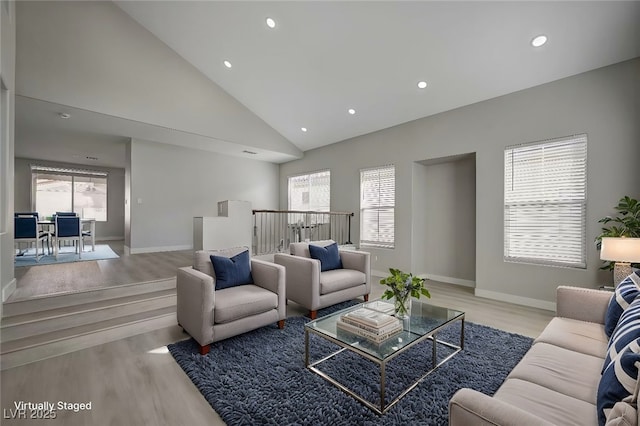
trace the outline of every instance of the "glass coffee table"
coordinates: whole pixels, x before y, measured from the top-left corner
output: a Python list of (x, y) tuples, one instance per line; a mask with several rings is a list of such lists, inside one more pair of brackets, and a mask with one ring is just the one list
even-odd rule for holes
[[(305, 325), (305, 364), (308, 369), (319, 375), (365, 405), (378, 414), (384, 414), (403, 397), (420, 383), (426, 377), (464, 348), (464, 312), (436, 306), (413, 299), (410, 318), (403, 321), (403, 330), (399, 333), (379, 344), (370, 341), (364, 337), (349, 333), (345, 333), (338, 329), (336, 324), (341, 315), (362, 307), (368, 303), (360, 304), (310, 322)], [(317, 367), (321, 363), (328, 361), (345, 350), (355, 353), (377, 364), (380, 369), (380, 377), (379, 404), (375, 404), (365, 398)], [(428, 370), (413, 383), (402, 391), (393, 399), (386, 404), (385, 398), (386, 378), (385, 369), (387, 364), (397, 356), (425, 340), (430, 340), (432, 344), (432, 361)], [(315, 334), (341, 347), (341, 349), (315, 361), (310, 361), (310, 334)], [(461, 321), (459, 345), (437, 339), (437, 335), (442, 329), (456, 321)], [(454, 350), (438, 362), (437, 354), (438, 344)]]

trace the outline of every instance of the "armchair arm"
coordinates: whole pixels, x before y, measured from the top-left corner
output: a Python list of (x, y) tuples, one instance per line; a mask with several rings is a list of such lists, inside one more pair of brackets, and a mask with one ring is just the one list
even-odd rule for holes
[(608, 306), (609, 301), (614, 293), (607, 291), (586, 288), (566, 286), (559, 286), (557, 289), (557, 316), (573, 319), (596, 323), (603, 324)]
[(300, 304), (310, 310), (315, 310), (319, 308), (320, 286), (320, 260), (285, 254), (274, 254), (274, 262), (286, 268), (286, 288), (287, 298)]
[(189, 267), (178, 268), (176, 284), (177, 296), (177, 318), (178, 322), (200, 345), (205, 346), (213, 341), (213, 323), (215, 294), (214, 287), (214, 281), (212, 277), (206, 274)]
[(512, 405), (471, 389), (463, 388), (456, 392), (451, 399), (449, 403), (449, 426), (465, 426), (469, 425), (480, 426), (494, 426), (498, 425), (511, 426), (552, 426), (550, 423), (530, 413)]
[(251, 266), (254, 283), (256, 285), (266, 289), (278, 295), (278, 313), (280, 319), (286, 319), (286, 285), (285, 287), (286, 272), (285, 267), (277, 264), (256, 259), (251, 259)]
[(343, 250), (339, 251), (343, 267), (343, 268), (348, 269), (357, 270), (365, 274), (366, 278), (366, 283), (367, 294), (370, 293), (371, 288), (370, 257), (370, 253), (362, 251)]

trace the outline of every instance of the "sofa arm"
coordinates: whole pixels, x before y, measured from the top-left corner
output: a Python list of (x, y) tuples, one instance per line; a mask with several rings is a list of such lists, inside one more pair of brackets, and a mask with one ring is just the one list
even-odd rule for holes
[(320, 300), (320, 260), (285, 254), (274, 254), (274, 262), (286, 268), (286, 290), (287, 298), (300, 304), (310, 310), (314, 310), (318, 309)]
[(176, 281), (177, 301), (177, 318), (178, 322), (201, 346), (205, 346), (213, 341), (213, 322), (215, 293), (214, 290), (214, 281), (212, 277), (206, 274), (189, 267), (178, 268)]
[(471, 389), (465, 388), (459, 390), (454, 394), (449, 403), (449, 426), (494, 426), (498, 425), (511, 426), (551, 426), (552, 424), (530, 413), (512, 405)]
[(257, 259), (251, 259), (251, 267), (254, 284), (270, 291), (278, 295), (278, 311), (279, 319), (286, 319), (286, 289), (285, 282), (286, 276), (285, 267), (281, 265)]
[(369, 252), (349, 250), (339, 250), (343, 268), (348, 269), (357, 270), (365, 274), (366, 278), (366, 283), (367, 294), (369, 294), (371, 289), (370, 256)]
[(610, 299), (614, 293), (607, 291), (586, 288), (567, 286), (559, 286), (557, 289), (557, 316), (567, 318), (595, 323), (603, 324)]

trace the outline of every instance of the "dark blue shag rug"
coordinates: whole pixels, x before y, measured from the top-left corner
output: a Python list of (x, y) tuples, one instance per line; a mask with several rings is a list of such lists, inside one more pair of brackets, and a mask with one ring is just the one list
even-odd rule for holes
[[(169, 350), (177, 362), (215, 410), (228, 425), (393, 425), (397, 424), (444, 425), (448, 424), (448, 401), (459, 388), (467, 387), (492, 395), (531, 346), (531, 338), (468, 322), (465, 323), (465, 349), (446, 362), (381, 417), (316, 374), (306, 369), (304, 363), (304, 325), (310, 319), (299, 317), (287, 318), (284, 330), (279, 330), (275, 324), (213, 344), (208, 355), (200, 356), (198, 343), (191, 339), (168, 345)], [(379, 394), (379, 367), (375, 364), (346, 351), (318, 367), (375, 403)], [(425, 372), (431, 364), (431, 341), (425, 341), (392, 360), (387, 366), (387, 395), (393, 398)], [(316, 360), (339, 348), (316, 335), (311, 335), (311, 360)], [(438, 338), (458, 343), (460, 322), (456, 322), (439, 334)], [(329, 314), (355, 303), (347, 302), (319, 312), (319, 316)], [(446, 356), (448, 350), (442, 344), (438, 348), (438, 358)]]

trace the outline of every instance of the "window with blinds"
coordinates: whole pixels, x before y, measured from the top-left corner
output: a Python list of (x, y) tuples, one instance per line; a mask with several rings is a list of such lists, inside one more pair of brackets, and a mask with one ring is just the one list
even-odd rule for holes
[(107, 221), (107, 190), (108, 174), (102, 171), (31, 165), (32, 183), (32, 202), (34, 211), (38, 211), (41, 217), (53, 216), (57, 211), (76, 212), (81, 218), (92, 218), (98, 221)]
[(361, 190), (360, 207), (360, 247), (368, 247), (394, 248), (395, 238), (395, 224), (394, 220), (395, 210), (395, 166), (391, 165), (377, 168), (360, 170), (360, 186)]
[(290, 177), (288, 179), (288, 209), (302, 211), (330, 211), (330, 170)]
[(510, 261), (582, 268), (586, 268), (586, 194), (587, 134), (582, 134), (529, 144), (506, 147), (505, 153), (504, 224), (504, 259)]

